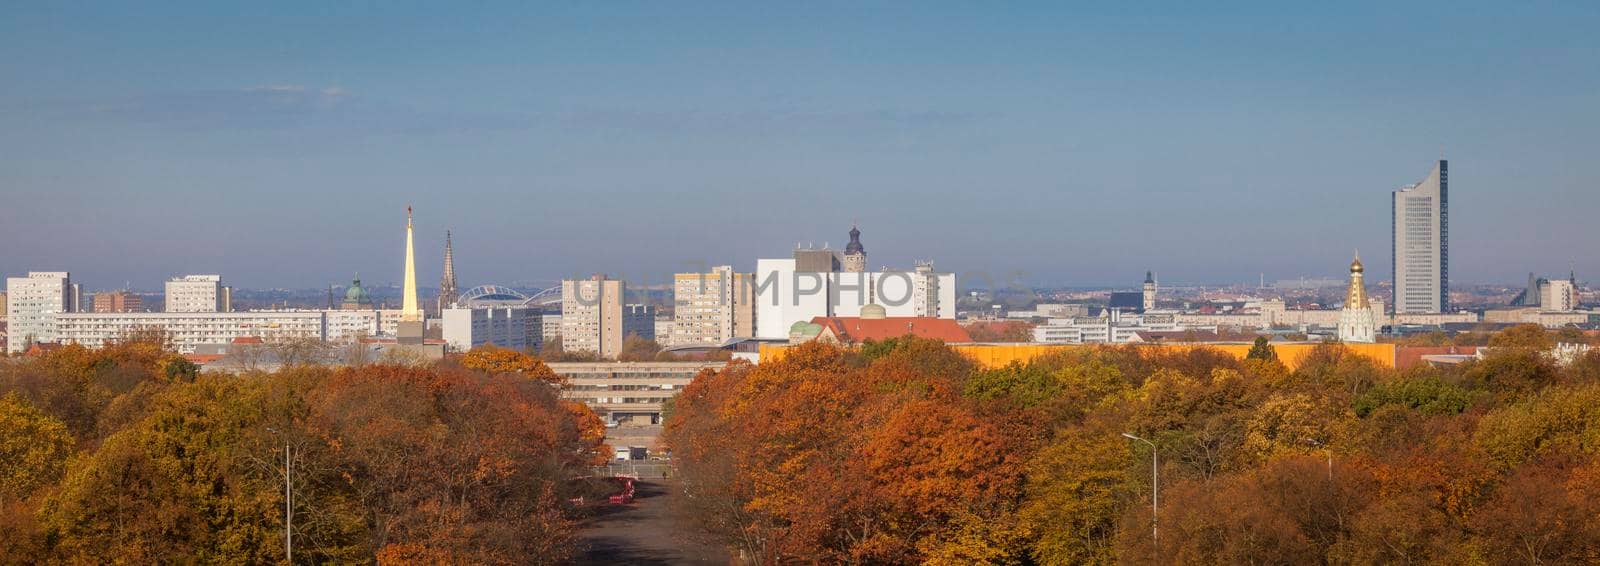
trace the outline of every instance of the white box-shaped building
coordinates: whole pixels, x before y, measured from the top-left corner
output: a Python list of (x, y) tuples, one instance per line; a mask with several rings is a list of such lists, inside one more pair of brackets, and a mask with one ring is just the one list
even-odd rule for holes
[(818, 316), (858, 317), (862, 307), (872, 302), (884, 306), (888, 317), (925, 317), (954, 319), (956, 315), (956, 274), (935, 272), (930, 265), (925, 264), (912, 271), (850, 272), (796, 272), (794, 259), (758, 259), (754, 282), (757, 332), (759, 338), (779, 339), (788, 338), (790, 326), (797, 322), (807, 322)]
[(488, 344), (520, 351), (529, 347), (529, 334), (532, 329), (542, 324), (542, 320), (531, 324), (529, 316), (539, 317), (538, 313), (522, 307), (498, 307), (494, 308), (449, 308), (442, 311), (442, 336), (452, 351), (464, 352), (476, 347)]

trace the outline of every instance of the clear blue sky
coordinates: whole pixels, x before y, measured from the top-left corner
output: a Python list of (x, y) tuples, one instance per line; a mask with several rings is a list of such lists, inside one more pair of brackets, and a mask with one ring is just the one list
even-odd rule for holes
[(1421, 178), (1442, 152), (1452, 163), (1452, 273), (1456, 282), (1520, 281), (1528, 270), (1600, 278), (1595, 247), (1600, 188), (1593, 162), (1600, 149), (1600, 3), (1420, 3), (1108, 3), (1087, 7), (978, 3), (835, 4), (569, 3), (135, 3), (96, 5), (60, 2), (7, 5), (0, 18), (0, 274), (63, 268), (90, 287), (153, 287), (173, 273), (220, 273), (236, 286), (317, 287), (361, 272), (369, 282), (399, 279), (404, 206), (416, 205), (422, 284), (436, 282), (444, 229), (453, 228), (462, 284), (544, 279), (594, 272), (661, 275), (699, 263), (753, 268), (756, 257), (782, 257), (800, 240), (842, 246), (851, 221), (860, 221), (873, 267), (930, 259), (954, 271), (1026, 272), (1029, 282), (1133, 285), (1151, 268), (1166, 281), (1220, 282), (1338, 274), (1358, 247), (1376, 279), (1389, 278), (1389, 191)]

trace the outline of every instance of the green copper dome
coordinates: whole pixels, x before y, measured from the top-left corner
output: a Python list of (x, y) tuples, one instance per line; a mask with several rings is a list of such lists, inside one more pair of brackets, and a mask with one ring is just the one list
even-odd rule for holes
[(823, 329), (822, 325), (811, 323), (804, 321), (798, 321), (791, 325), (790, 332), (791, 337), (806, 338), (811, 338), (820, 334)]
[(346, 306), (363, 306), (371, 304), (371, 299), (367, 290), (361, 286), (359, 276), (351, 282), (352, 283), (345, 293), (344, 302)]

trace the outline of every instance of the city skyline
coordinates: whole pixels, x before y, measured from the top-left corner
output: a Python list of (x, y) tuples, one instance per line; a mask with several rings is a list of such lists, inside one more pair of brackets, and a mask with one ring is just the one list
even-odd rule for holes
[[(976, 7), (807, 11), (807, 27), (769, 10), (536, 6), (442, 13), (400, 6), (377, 15), (357, 8), (308, 5), (258, 16), (205, 5), (159, 7), (16, 7), (0, 25), (0, 45), (23, 55), (0, 63), (8, 75), (30, 77), (0, 90), (0, 241), (0, 273), (65, 270), (94, 288), (150, 288), (174, 274), (220, 273), (248, 288), (318, 288), (362, 273), (380, 285), (401, 276), (392, 252), (393, 209), (416, 203), (419, 277), (437, 278), (445, 231), (454, 230), (462, 283), (554, 280), (597, 272), (661, 274), (781, 256), (795, 240), (844, 246), (848, 226), (859, 221), (879, 266), (932, 259), (951, 272), (1025, 273), (1030, 284), (1118, 285), (1153, 267), (1171, 281), (1222, 282), (1338, 275), (1349, 249), (1388, 250), (1388, 197), (1437, 157), (1455, 161), (1452, 283), (1515, 283), (1527, 272), (1600, 272), (1600, 258), (1580, 253), (1588, 213), (1600, 204), (1585, 158), (1595, 152), (1597, 64), (1593, 6), (1547, 6), (1512, 14), (1472, 7), (1110, 7), (999, 13)], [(1374, 282), (1391, 280), (1388, 257), (1368, 253)]]

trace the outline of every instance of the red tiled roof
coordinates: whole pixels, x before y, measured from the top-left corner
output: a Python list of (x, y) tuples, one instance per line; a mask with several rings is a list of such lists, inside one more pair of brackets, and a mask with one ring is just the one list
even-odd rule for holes
[(191, 362), (199, 365), (203, 365), (219, 361), (226, 356), (222, 354), (185, 354), (184, 358)]
[(911, 335), (923, 338), (938, 339), (948, 343), (961, 343), (972, 342), (970, 335), (955, 320), (926, 317), (895, 317), (879, 319), (864, 319), (857, 317), (814, 317), (811, 322), (829, 329), (844, 342), (861, 342), (867, 340), (881, 340)]
[(264, 340), (261, 337), (247, 336), (245, 337), (237, 337), (232, 340), (232, 344), (263, 344)]

